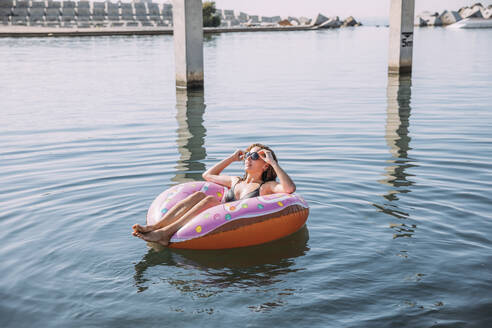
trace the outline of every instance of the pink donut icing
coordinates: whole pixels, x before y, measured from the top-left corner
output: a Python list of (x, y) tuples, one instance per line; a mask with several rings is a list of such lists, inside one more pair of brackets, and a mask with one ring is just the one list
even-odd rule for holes
[[(174, 234), (170, 241), (173, 242), (180, 242), (204, 236), (225, 224), (232, 221), (247, 219), (279, 212), (291, 205), (298, 205), (305, 208), (309, 208), (307, 204), (301, 196), (296, 194), (286, 194), (282, 193), (256, 197), (225, 203), (215, 206), (201, 213), (195, 217)], [(214, 183), (201, 181), (189, 182), (174, 186), (160, 194), (153, 202), (148, 210), (147, 219), (147, 224), (153, 224), (159, 221), (163, 214), (178, 202), (195, 192), (200, 191), (208, 195), (215, 197), (222, 202), (228, 190), (224, 187)]]

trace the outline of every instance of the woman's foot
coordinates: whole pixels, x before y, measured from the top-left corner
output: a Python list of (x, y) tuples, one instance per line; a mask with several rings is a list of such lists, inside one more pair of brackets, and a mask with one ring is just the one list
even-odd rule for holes
[(136, 231), (133, 232), (133, 235), (142, 239), (148, 242), (153, 242), (158, 243), (164, 246), (168, 246), (170, 238), (170, 236), (165, 230), (161, 229), (160, 230), (152, 231), (145, 233), (143, 233)]
[(143, 225), (136, 224), (132, 227), (135, 232), (145, 233), (150, 232), (156, 230), (156, 228), (154, 226), (150, 225), (147, 226)]

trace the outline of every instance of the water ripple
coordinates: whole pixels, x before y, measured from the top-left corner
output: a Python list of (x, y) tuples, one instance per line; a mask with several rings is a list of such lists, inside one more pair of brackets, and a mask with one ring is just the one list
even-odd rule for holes
[[(238, 317), (246, 317), (248, 327), (283, 326), (392, 327), (462, 326), (485, 327), (489, 320), (491, 282), (485, 278), (492, 272), (490, 211), (491, 167), (489, 94), (491, 57), (488, 31), (450, 31), (443, 29), (415, 29), (414, 72), (411, 79), (386, 77), (387, 28), (366, 27), (354, 29), (282, 33), (242, 33), (207, 36), (205, 42), (206, 92), (175, 92), (172, 37), (134, 37), (5, 39), (0, 49), (3, 78), (0, 165), (0, 236), (1, 244), (0, 325), (7, 327), (32, 326), (33, 322), (49, 327), (162, 325), (162, 318), (190, 326), (236, 326)], [(311, 207), (307, 228), (283, 240), (251, 248), (206, 252), (182, 251), (153, 248), (131, 236), (131, 224), (144, 222), (149, 203), (163, 190), (181, 182), (201, 179), (201, 173), (239, 148), (244, 148), (254, 141), (269, 144)], [(240, 175), (243, 165), (234, 162), (225, 172)]]

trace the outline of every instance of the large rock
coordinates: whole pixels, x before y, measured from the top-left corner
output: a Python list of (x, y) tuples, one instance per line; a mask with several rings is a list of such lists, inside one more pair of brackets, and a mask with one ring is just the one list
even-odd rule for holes
[(298, 18), (289, 16), (287, 19), (292, 25), (296, 25), (296, 26), (301, 24)]
[(457, 11), (447, 11), (447, 10), (443, 12), (439, 17), (442, 23), (442, 25), (450, 25), (455, 23), (461, 20), (462, 18)]
[(283, 26), (292, 26), (291, 22), (289, 20), (285, 19), (286, 20), (282, 20), (278, 22), (278, 25)]
[(428, 12), (423, 12), (423, 13), (417, 16), (416, 18), (415, 25), (420, 26), (441, 26), (442, 22), (440, 18), (438, 13), (434, 13), (432, 14)]
[(483, 8), (479, 6), (475, 6), (472, 8), (468, 8), (464, 9), (461, 15), (463, 19), (468, 18), (483, 18), (481, 8)]
[(414, 22), (414, 26), (423, 27), (427, 26), (427, 24), (425, 20), (419, 15), (418, 14), (415, 18)]
[(312, 24), (316, 26), (319, 25), (323, 24), (325, 22), (329, 21), (329, 18), (321, 14), (318, 14), (316, 18), (314, 19)]
[(427, 21), (427, 26), (442, 26), (442, 22), (439, 17), (440, 16), (431, 16), (426, 19)]
[(337, 28), (341, 26), (342, 24), (342, 22), (340, 21), (338, 16), (331, 18), (327, 21), (319, 25), (319, 28)]
[(347, 18), (343, 21), (342, 26), (343, 27), (345, 27), (356, 26), (358, 23), (353, 16), (351, 16)]
[(481, 3), (476, 3), (470, 7), (473, 9), (475, 9), (475, 7), (481, 8), (485, 8), (484, 7)]
[(490, 9), (484, 9), (482, 12), (482, 16), (486, 19), (492, 19), (492, 8)]
[(300, 25), (310, 25), (312, 20), (306, 17), (300, 17), (299, 20)]

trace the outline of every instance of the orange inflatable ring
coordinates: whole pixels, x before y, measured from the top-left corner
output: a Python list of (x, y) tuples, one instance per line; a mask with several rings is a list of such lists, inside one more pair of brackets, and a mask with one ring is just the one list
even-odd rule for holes
[(154, 224), (159, 221), (163, 214), (178, 202), (193, 193), (199, 191), (217, 198), (222, 203), (199, 214), (180, 229), (171, 238), (169, 247), (184, 249), (222, 249), (242, 247), (256, 245), (279, 239), (294, 233), (304, 226), (309, 214), (309, 208), (306, 202), (299, 194), (273, 194), (224, 203), (222, 202), (228, 189), (215, 183), (205, 182), (189, 182), (174, 186), (160, 194), (153, 202), (148, 211), (147, 218), (147, 224)]

